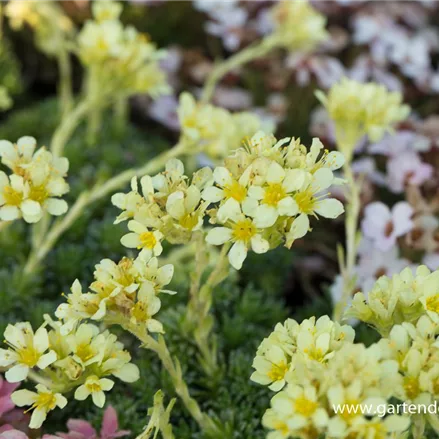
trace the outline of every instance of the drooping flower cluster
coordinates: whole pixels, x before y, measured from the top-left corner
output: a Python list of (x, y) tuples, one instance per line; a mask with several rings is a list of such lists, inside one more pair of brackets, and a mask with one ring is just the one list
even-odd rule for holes
[[(381, 407), (385, 407), (402, 379), (398, 374), (398, 362), (385, 357), (385, 352), (378, 344), (367, 348), (361, 344), (353, 344), (354, 332), (350, 326), (341, 326), (325, 316), (316, 321), (312, 318), (299, 324), (293, 320), (287, 320), (284, 325), (278, 324), (272, 334), (261, 343), (253, 365), (257, 370), (252, 376), (252, 380), (262, 384), (269, 384), (272, 390), (278, 391), (271, 400), (271, 408), (267, 410), (263, 417), (263, 425), (270, 430), (267, 438), (315, 438), (320, 436), (341, 438), (358, 437), (376, 437), (389, 438), (392, 433), (405, 431), (409, 425), (409, 419), (401, 416), (386, 416), (378, 411)], [(369, 413), (362, 411), (364, 407), (369, 407)]]
[(231, 113), (223, 108), (195, 101), (194, 97), (190, 94), (185, 92), (180, 95), (179, 106), (177, 110), (183, 138), (197, 147), (212, 160), (222, 160), (230, 154), (231, 150), (235, 149), (234, 145), (240, 144), (242, 140), (261, 129), (261, 120), (255, 115), (249, 112), (245, 112)]
[(91, 74), (98, 78), (100, 87), (106, 87), (112, 92), (123, 95), (138, 93), (147, 93), (153, 96), (169, 91), (164, 74), (158, 64), (162, 54), (148, 39), (146, 35), (141, 34), (132, 26), (124, 27), (119, 18), (122, 8), (120, 3), (107, 1), (92, 3), (93, 20), (88, 20), (78, 35), (78, 55), (83, 64), (90, 69)]
[(68, 400), (63, 395), (75, 389), (74, 399), (83, 400), (90, 396), (99, 408), (105, 404), (105, 392), (111, 389), (115, 383), (107, 377), (112, 375), (126, 382), (136, 381), (139, 376), (138, 367), (130, 363), (131, 357), (112, 333), (99, 331), (98, 327), (91, 324), (82, 324), (67, 332), (61, 332), (62, 327), (60, 322), (54, 322), (47, 315), (45, 324), (35, 332), (27, 321), (6, 327), (4, 336), (8, 349), (0, 349), (0, 367), (7, 367), (6, 377), (9, 382), (19, 382), (29, 377), (37, 381), (36, 392), (24, 389), (16, 391), (11, 396), (13, 402), (18, 406), (30, 406), (33, 411), (29, 428), (39, 428), (46, 418), (48, 412), (58, 407), (63, 409)]
[(286, 0), (278, 3), (271, 11), (274, 23), (274, 31), (266, 40), (273, 41), (289, 50), (312, 50), (319, 43), (328, 38), (328, 34), (325, 29), (326, 22), (326, 18), (312, 7), (308, 1), (290, 1)]
[(139, 192), (136, 178), (132, 182), (132, 191), (127, 194), (115, 194), (112, 199), (113, 204), (123, 210), (116, 221), (130, 220), (127, 225), (131, 232), (122, 238), (122, 243), (128, 247), (143, 249), (158, 256), (161, 252), (160, 240), (165, 239), (172, 243), (187, 243), (193, 232), (202, 229), (204, 216), (209, 215), (211, 223), (217, 225), (207, 233), (206, 240), (211, 245), (231, 244), (229, 259), (234, 268), (240, 269), (249, 249), (262, 254), (284, 242), (289, 249), (296, 239), (303, 237), (310, 229), (309, 216), (335, 218), (343, 212), (343, 207), (339, 200), (328, 198), (327, 188), (341, 182), (334, 177), (333, 170), (340, 168), (344, 162), (343, 156), (336, 152), (320, 154), (323, 147), (319, 139), (314, 139), (310, 151), (296, 139), (285, 138), (279, 141), (272, 135), (259, 132), (225, 160), (225, 166), (216, 167), (213, 172), (208, 167), (197, 171), (190, 181), (184, 174), (183, 164), (175, 159), (169, 161), (164, 172), (154, 177), (144, 176), (141, 180), (142, 196)]
[(162, 324), (153, 317), (160, 310), (161, 302), (158, 296), (162, 293), (175, 294), (175, 292), (165, 289), (172, 279), (174, 268), (172, 264), (160, 266), (157, 259), (146, 250), (142, 250), (136, 259), (124, 258), (117, 263), (107, 259), (102, 260), (96, 267), (94, 274), (95, 279), (89, 287), (89, 292), (83, 292), (81, 285), (77, 279), (71, 287), (71, 292), (67, 297), (67, 303), (60, 304), (54, 315), (63, 321), (60, 333), (69, 333), (81, 320), (90, 319), (96, 321), (105, 321), (109, 323), (117, 323), (120, 317), (126, 318), (133, 324), (143, 328), (150, 332), (163, 332)]
[(36, 140), (31, 136), (22, 137), (14, 144), (5, 140), (0, 141), (0, 152), (1, 162), (13, 172), (9, 175), (0, 170), (0, 220), (11, 221), (22, 217), (27, 223), (34, 223), (39, 221), (45, 211), (56, 216), (64, 214), (68, 207), (66, 202), (59, 198), (69, 191), (69, 186), (65, 180), (69, 165), (67, 158), (61, 157), (55, 157), (43, 147), (36, 151)]
[(326, 95), (319, 91), (316, 95), (325, 107), (330, 117), (334, 122), (338, 147), (345, 154), (351, 156), (353, 149), (361, 138), (366, 135), (374, 142), (380, 140), (387, 131), (391, 130), (392, 125), (406, 118), (409, 113), (409, 107), (402, 104), (402, 95), (397, 92), (389, 92), (384, 86), (373, 83), (361, 83), (344, 77), (340, 82), (334, 85)]

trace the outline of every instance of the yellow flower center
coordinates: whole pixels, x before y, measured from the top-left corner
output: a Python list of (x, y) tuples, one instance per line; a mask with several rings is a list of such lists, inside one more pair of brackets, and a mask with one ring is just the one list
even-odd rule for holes
[(247, 218), (247, 219), (237, 222), (233, 227), (232, 235), (236, 241), (240, 241), (249, 242), (252, 237), (256, 235), (257, 230), (251, 219)]
[(237, 181), (233, 180), (233, 181), (230, 185), (226, 185), (223, 190), (224, 190), (225, 198), (228, 199), (232, 198), (239, 202), (241, 202), (245, 199), (247, 194), (247, 190), (244, 186), (240, 185)]
[(308, 190), (299, 193), (294, 196), (294, 198), (299, 208), (299, 209), (302, 213), (309, 214), (313, 213), (315, 206), (316, 200), (313, 195), (312, 191), (308, 189)]
[(405, 377), (404, 380), (404, 389), (408, 398), (412, 399), (416, 398), (419, 394), (420, 392), (420, 388), (418, 380), (416, 377)]
[(30, 367), (34, 367), (37, 363), (40, 357), (40, 355), (33, 346), (29, 346), (29, 347), (24, 348), (17, 351), (18, 354), (20, 359), (20, 363), (24, 364)]
[(108, 46), (107, 43), (104, 38), (101, 37), (97, 40), (96, 45), (97, 49), (104, 52), (108, 50)]
[(148, 320), (149, 316), (147, 307), (145, 303), (141, 301), (140, 301), (135, 304), (131, 311), (131, 315), (135, 318), (136, 322), (144, 322)]
[(155, 236), (153, 232), (145, 232), (141, 234), (140, 234), (139, 238), (140, 242), (140, 246), (137, 248), (144, 248), (153, 249), (157, 243), (156, 237)]
[(47, 190), (45, 185), (42, 185), (38, 186), (31, 186), (29, 196), (29, 198), (40, 203), (44, 202), (49, 196), (49, 194)]
[(306, 353), (310, 359), (320, 362), (323, 362), (325, 354), (320, 348), (313, 347), (308, 349), (304, 349), (304, 353)]
[(357, 415), (361, 414), (361, 407), (358, 400), (354, 399), (346, 399), (344, 404), (342, 405), (341, 410), (339, 414), (342, 418), (346, 420), (350, 418), (356, 417)]
[(36, 407), (44, 409), (47, 411), (54, 409), (56, 405), (56, 398), (54, 394), (50, 392), (49, 392), (38, 393), (38, 397), (34, 405)]
[(295, 412), (304, 416), (307, 417), (311, 416), (315, 411), (317, 409), (318, 405), (315, 401), (312, 401), (303, 396), (297, 398), (294, 403), (294, 408)]
[(98, 380), (96, 379), (97, 380), (90, 381), (85, 384), (86, 388), (92, 393), (102, 391), (101, 386)]
[(10, 186), (5, 186), (3, 195), (5, 199), (5, 204), (11, 206), (19, 206), (23, 200), (23, 194), (15, 190)]
[(265, 190), (264, 198), (263, 199), (263, 203), (272, 206), (277, 206), (280, 200), (281, 200), (286, 197), (286, 192), (282, 185), (278, 183), (274, 184), (270, 184)]
[(289, 429), (286, 423), (281, 421), (277, 421), (273, 426), (276, 431), (278, 431), (285, 436), (288, 434), (289, 430)]
[(186, 229), (191, 230), (198, 224), (198, 216), (196, 215), (187, 214), (180, 218), (179, 223), (182, 227)]
[(277, 364), (273, 364), (270, 371), (269, 371), (267, 375), (274, 383), (274, 381), (278, 381), (283, 379), (288, 369), (288, 366), (285, 361), (280, 362), (282, 363)]
[(439, 313), (439, 294), (436, 294), (436, 295), (428, 297), (426, 301), (426, 306), (427, 310), (432, 311), (436, 313)]
[(76, 351), (76, 355), (84, 362), (88, 361), (89, 360), (93, 357), (95, 353), (91, 347), (89, 343), (84, 343), (79, 345), (78, 344)]

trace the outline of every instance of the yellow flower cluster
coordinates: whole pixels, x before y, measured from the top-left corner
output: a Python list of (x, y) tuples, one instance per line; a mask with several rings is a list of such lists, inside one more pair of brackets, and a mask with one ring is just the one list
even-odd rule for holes
[(183, 139), (187, 142), (197, 147), (213, 161), (222, 160), (229, 155), (234, 146), (240, 144), (242, 140), (256, 132), (262, 128), (261, 120), (256, 115), (246, 112), (231, 113), (222, 108), (207, 104), (197, 102), (191, 94), (185, 92), (181, 94), (179, 102), (178, 113)]
[(414, 276), (410, 267), (404, 269), (401, 273), (393, 275), (392, 278), (385, 276), (380, 277), (369, 292), (359, 292), (355, 294), (351, 305), (345, 313), (346, 318), (351, 317), (356, 318), (372, 326), (383, 336), (387, 336), (394, 325), (406, 322), (416, 323), (422, 315), (428, 315), (434, 322), (439, 322), (439, 271), (431, 273), (427, 267), (419, 266)]
[(343, 153), (351, 155), (355, 145), (363, 136), (367, 135), (371, 141), (375, 142), (381, 139), (385, 132), (391, 130), (392, 125), (405, 119), (408, 115), (410, 110), (408, 106), (402, 104), (402, 95), (398, 92), (390, 92), (382, 85), (374, 83), (361, 83), (344, 77), (339, 83), (334, 85), (326, 95), (320, 91), (315, 94), (328, 111), (330, 118), (334, 121), (337, 141), (339, 147)]
[(208, 232), (205, 240), (212, 245), (230, 244), (229, 261), (234, 268), (240, 269), (249, 248), (258, 253), (263, 253), (283, 243), (290, 249), (295, 239), (303, 237), (310, 228), (309, 216), (335, 218), (343, 212), (343, 206), (338, 200), (329, 198), (327, 190), (331, 185), (341, 183), (334, 177), (333, 170), (340, 168), (345, 161), (339, 152), (321, 152), (324, 146), (315, 138), (309, 152), (298, 140), (287, 138), (279, 141), (272, 135), (259, 132), (226, 159), (225, 166), (216, 167), (213, 172), (208, 167), (197, 171), (190, 180), (184, 174), (183, 164), (175, 159), (169, 161), (164, 172), (154, 177), (144, 176), (140, 182), (142, 194), (140, 194), (136, 178), (132, 182), (132, 191), (127, 194), (115, 194), (111, 201), (123, 211), (115, 222), (127, 220), (130, 232), (121, 239), (126, 247), (145, 249), (157, 255), (161, 252), (160, 240), (165, 239), (171, 243), (187, 243), (193, 232), (201, 229), (207, 212), (212, 224), (219, 225)]
[(14, 403), (19, 406), (30, 406), (33, 411), (30, 424), (30, 428), (39, 428), (46, 418), (48, 412), (58, 407), (62, 408), (67, 404), (67, 400), (63, 395), (75, 389), (74, 399), (83, 400), (90, 396), (98, 407), (103, 407), (105, 400), (104, 392), (113, 388), (114, 382), (107, 377), (112, 375), (125, 382), (135, 382), (139, 377), (139, 370), (134, 364), (130, 363), (131, 357), (114, 335), (106, 331), (101, 333), (96, 325), (82, 324), (67, 333), (61, 333), (61, 323), (52, 321), (49, 316), (45, 316), (46, 322), (35, 333), (28, 321), (7, 326), (4, 336), (8, 349), (0, 349), (0, 366), (8, 369), (5, 376), (9, 382), (19, 382), (31, 375), (39, 383), (36, 387), (36, 392), (28, 390), (19, 390), (13, 393), (11, 397)]
[(36, 42), (41, 50), (50, 55), (54, 55), (64, 48), (67, 38), (74, 36), (74, 25), (67, 15), (63, 13), (61, 8), (56, 2), (50, 1), (37, 1), (15, 0), (7, 3), (5, 9), (5, 14), (9, 19), (11, 27), (16, 30), (20, 30), (25, 25), (29, 26), (35, 33)]
[(140, 181), (142, 195), (139, 193), (137, 179), (132, 179), (131, 190), (128, 194), (119, 193), (112, 196), (112, 203), (123, 211), (115, 221), (119, 222), (129, 219), (128, 226), (130, 232), (122, 238), (122, 244), (130, 248), (135, 248), (159, 255), (163, 251), (160, 243), (164, 238), (171, 243), (186, 243), (190, 240), (192, 233), (202, 228), (205, 211), (209, 203), (203, 200), (201, 195), (203, 190), (207, 185), (212, 184), (212, 172), (210, 168), (203, 168), (194, 173), (191, 181), (185, 176), (183, 163), (177, 159), (172, 159), (167, 162), (165, 171), (153, 177), (144, 176)]
[(101, 86), (103, 84), (114, 92), (120, 94), (148, 93), (153, 96), (169, 91), (165, 76), (158, 63), (164, 53), (156, 50), (155, 46), (149, 41), (147, 36), (141, 34), (132, 26), (124, 27), (119, 18), (122, 8), (121, 4), (109, 1), (92, 3), (92, 10), (94, 19), (87, 21), (78, 36), (78, 55), (84, 65), (93, 71)]
[(108, 259), (102, 260), (95, 268), (94, 279), (89, 288), (89, 292), (83, 293), (81, 285), (77, 279), (71, 287), (71, 292), (67, 297), (67, 303), (60, 304), (55, 314), (63, 323), (60, 329), (61, 333), (68, 333), (76, 327), (79, 322), (86, 319), (110, 323), (119, 323), (120, 318), (126, 318), (130, 323), (150, 332), (163, 332), (162, 324), (153, 317), (160, 310), (161, 302), (158, 296), (162, 293), (175, 294), (175, 292), (165, 289), (172, 279), (174, 268), (171, 264), (160, 266), (156, 257), (152, 257), (151, 252), (145, 250), (140, 252), (136, 260), (124, 257), (118, 264)]
[[(414, 276), (410, 268), (405, 269), (399, 274), (394, 275), (391, 279), (385, 276), (379, 278), (372, 290), (366, 295), (362, 293), (356, 293), (351, 308), (346, 312), (346, 316), (356, 317), (374, 327), (384, 337), (378, 343), (386, 359), (397, 361), (399, 373), (399, 381), (396, 385), (394, 393), (399, 400), (427, 407), (433, 403), (439, 401), (439, 341), (438, 337), (439, 307), (439, 270), (431, 273), (426, 266), (419, 266)], [(436, 415), (425, 409), (417, 415), (422, 423), (428, 422), (435, 432), (439, 432), (439, 423)]]
[[(354, 330), (348, 326), (341, 326), (325, 316), (316, 321), (312, 318), (299, 324), (293, 320), (287, 320), (284, 325), (278, 324), (272, 334), (261, 343), (253, 365), (256, 370), (252, 376), (252, 380), (262, 384), (270, 384), (270, 388), (277, 392), (271, 400), (271, 408), (267, 410), (263, 417), (263, 425), (271, 431), (267, 437), (271, 439), (294, 438), (313, 439), (318, 437), (339, 438), (365, 437), (376, 438), (388, 438), (409, 428), (409, 418), (393, 415), (384, 418), (378, 411), (380, 407), (385, 407), (403, 381), (398, 372), (398, 362), (387, 358), (385, 349), (376, 344), (368, 348), (361, 344), (353, 344)], [(363, 407), (369, 407), (369, 414), (362, 411)]]
[(319, 43), (328, 38), (328, 34), (325, 29), (326, 22), (326, 18), (312, 7), (308, 1), (303, 0), (293, 1), (285, 0), (280, 2), (273, 8), (272, 12), (275, 28), (273, 34), (268, 37), (269, 42), (271, 40), (278, 45), (282, 46), (289, 50), (311, 50)]
[(0, 152), (1, 162), (11, 170), (12, 174), (8, 175), (0, 170), (0, 219), (4, 221), (11, 221), (22, 217), (27, 223), (34, 223), (39, 221), (45, 211), (56, 216), (64, 214), (68, 207), (66, 202), (59, 198), (69, 191), (69, 186), (65, 180), (69, 165), (67, 158), (55, 157), (43, 147), (36, 151), (36, 140), (32, 137), (22, 137), (14, 144), (5, 140), (0, 141)]

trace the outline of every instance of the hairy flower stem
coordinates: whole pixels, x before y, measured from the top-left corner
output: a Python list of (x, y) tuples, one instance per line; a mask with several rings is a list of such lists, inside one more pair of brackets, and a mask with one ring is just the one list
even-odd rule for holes
[(64, 118), (68, 116), (73, 106), (72, 78), (70, 53), (66, 49), (62, 48), (57, 54), (57, 58), (60, 80), (59, 78), (58, 92), (60, 97), (62, 112), (62, 117)]
[(360, 198), (360, 186), (356, 181), (351, 167), (351, 163), (347, 162), (344, 167), (345, 177), (347, 180), (348, 194), (347, 198), (348, 202), (345, 219), (346, 241), (346, 252), (339, 252), (339, 260), (340, 272), (343, 278), (343, 291), (341, 300), (336, 305), (334, 309), (333, 317), (335, 321), (340, 321), (344, 310), (349, 300), (352, 296), (355, 287), (356, 277), (354, 270), (356, 261), (359, 242), (361, 236), (358, 231), (358, 222), (361, 205)]
[(65, 216), (53, 223), (51, 228), (42, 240), (40, 247), (33, 250), (30, 255), (24, 269), (24, 278), (35, 272), (39, 265), (56, 243), (62, 234), (71, 227), (76, 220), (81, 216), (85, 209), (92, 205), (97, 201), (107, 196), (112, 192), (122, 187), (126, 184), (134, 177), (158, 172), (170, 158), (177, 157), (185, 153), (188, 145), (184, 143), (180, 143), (147, 162), (144, 166), (127, 170), (101, 184), (98, 184), (89, 191), (83, 191)]
[(113, 110), (114, 112), (113, 118), (114, 116), (114, 131), (117, 137), (122, 137), (126, 130), (127, 124), (129, 117), (129, 99), (123, 96), (116, 99)]
[(156, 353), (161, 361), (163, 366), (169, 374), (177, 394), (180, 398), (188, 411), (192, 417), (197, 423), (206, 436), (214, 438), (223, 438), (221, 430), (207, 414), (203, 413), (196, 400), (190, 396), (188, 387), (183, 377), (180, 364), (177, 359), (173, 359), (169, 351), (164, 338), (160, 334), (157, 340), (152, 337), (143, 329), (140, 326), (131, 324), (128, 320), (124, 320), (119, 322), (114, 322), (120, 325), (126, 330), (130, 332), (141, 341), (143, 348), (150, 350)]
[(273, 40), (267, 39), (263, 39), (261, 42), (251, 45), (222, 62), (219, 62), (213, 69), (204, 86), (203, 92), (200, 100), (204, 103), (208, 103), (211, 99), (214, 93), (216, 86), (219, 82), (227, 73), (251, 61), (264, 56), (275, 47)]
[(85, 99), (78, 103), (72, 111), (65, 117), (63, 119), (61, 123), (57, 128), (52, 138), (51, 145), (51, 150), (54, 155), (55, 156), (59, 157), (63, 155), (63, 151), (66, 144), (70, 139), (74, 131), (93, 106), (93, 101)]
[(227, 253), (230, 248), (230, 243), (224, 244), (217, 261), (215, 267), (208, 277), (205, 283), (200, 286), (200, 281), (207, 264), (203, 264), (202, 260), (205, 256), (204, 235), (201, 234), (202, 241), (199, 245), (199, 251), (198, 248), (195, 262), (196, 266), (196, 270), (193, 277), (190, 294), (190, 299), (187, 309), (186, 320), (192, 329), (196, 343), (200, 351), (201, 357), (200, 362), (206, 373), (210, 376), (214, 376), (218, 369), (216, 347), (212, 340), (212, 334), (213, 318), (210, 313), (213, 297), (213, 289), (226, 277), (228, 265)]
[(100, 89), (99, 84), (100, 79), (99, 76), (99, 72), (96, 68), (92, 67), (89, 71), (87, 78), (87, 93), (88, 97), (97, 103), (91, 110), (88, 115), (87, 126), (87, 135), (86, 140), (89, 146), (95, 145), (97, 138), (99, 129), (101, 125), (102, 121), (102, 114), (103, 106), (98, 103), (99, 98), (98, 93)]

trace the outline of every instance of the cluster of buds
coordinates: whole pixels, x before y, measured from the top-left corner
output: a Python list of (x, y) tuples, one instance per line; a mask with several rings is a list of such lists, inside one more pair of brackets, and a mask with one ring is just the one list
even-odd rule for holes
[(399, 325), (395, 325), (390, 332), (389, 337), (380, 340), (380, 345), (386, 353), (386, 357), (398, 361), (400, 374), (402, 379), (396, 393), (398, 398), (405, 401), (416, 404), (423, 404), (427, 405), (439, 399), (439, 369), (438, 365), (439, 355), (439, 341), (437, 337), (438, 333), (437, 325), (427, 315), (423, 315), (415, 324), (406, 322)]
[[(361, 344), (354, 344), (354, 330), (349, 326), (341, 326), (325, 316), (316, 321), (312, 318), (304, 321), (300, 324), (289, 318), (284, 325), (278, 324), (272, 334), (262, 342), (258, 350), (253, 366), (256, 370), (252, 376), (253, 381), (270, 386), (276, 393), (271, 400), (271, 408), (266, 411), (262, 421), (265, 427), (271, 430), (267, 437), (277, 438), (298, 437), (308, 439), (322, 436), (342, 438), (359, 437), (389, 437), (393, 434), (402, 432), (408, 428), (410, 423), (409, 419), (403, 416), (391, 415), (384, 418), (379, 409), (387, 406), (390, 399), (395, 396), (395, 389), (402, 385), (402, 378), (398, 373), (398, 361), (387, 358), (385, 349), (376, 344), (367, 348)], [(370, 408), (368, 413), (362, 410), (363, 406)]]
[(78, 55), (82, 63), (94, 72), (100, 83), (105, 84), (113, 92), (120, 94), (148, 93), (153, 96), (168, 91), (165, 75), (160, 68), (158, 62), (162, 57), (163, 53), (157, 50), (155, 46), (149, 41), (147, 36), (141, 34), (132, 26), (124, 27), (119, 18), (122, 8), (120, 3), (106, 1), (92, 3), (93, 20), (87, 21), (78, 36)]
[(94, 280), (89, 287), (89, 291), (83, 293), (81, 285), (77, 279), (71, 287), (71, 292), (67, 297), (67, 303), (60, 304), (55, 313), (62, 322), (61, 333), (68, 333), (76, 327), (78, 323), (86, 319), (97, 321), (103, 321), (109, 324), (120, 323), (121, 319), (145, 331), (154, 332), (163, 332), (162, 324), (153, 317), (160, 310), (161, 304), (159, 297), (160, 293), (175, 294), (175, 292), (165, 289), (172, 279), (174, 268), (172, 264), (160, 266), (156, 257), (152, 257), (150, 252), (146, 250), (141, 252), (135, 260), (125, 257), (117, 264), (109, 259), (104, 259), (95, 267)]
[[(230, 148), (238, 144), (245, 138), (260, 130), (262, 126), (260, 118), (254, 114), (247, 112), (243, 112), (231, 113), (223, 108), (214, 106), (206, 103), (197, 102), (191, 94), (185, 92), (181, 94), (179, 102), (178, 113), (183, 139), (187, 142), (199, 148), (210, 160), (215, 161), (223, 160), (231, 152)], [(270, 131), (268, 125), (265, 129)]]
[(398, 92), (390, 92), (382, 85), (374, 83), (361, 83), (344, 77), (340, 82), (334, 85), (326, 95), (320, 91), (315, 94), (325, 107), (331, 119), (334, 123), (338, 147), (346, 156), (351, 157), (353, 150), (357, 143), (362, 137), (367, 135), (371, 141), (375, 142), (381, 139), (386, 132), (391, 130), (392, 125), (405, 119), (409, 115), (410, 107), (402, 104), (402, 95)]
[(387, 336), (394, 325), (401, 324), (405, 322), (416, 323), (424, 315), (428, 315), (434, 322), (439, 322), (439, 271), (431, 273), (427, 266), (418, 266), (415, 276), (409, 266), (400, 273), (394, 275), (390, 278), (386, 276), (380, 277), (369, 292), (359, 292), (355, 294), (351, 305), (347, 310), (344, 316), (356, 318), (372, 326), (383, 336)]
[(165, 239), (172, 244), (183, 244), (189, 242), (193, 233), (202, 228), (206, 209), (210, 203), (203, 200), (201, 195), (205, 187), (212, 184), (212, 172), (210, 168), (203, 168), (194, 173), (191, 180), (184, 174), (184, 165), (179, 159), (171, 159), (166, 164), (165, 171), (153, 177), (147, 176), (142, 177), (140, 181), (141, 191), (140, 194), (137, 181), (134, 177), (131, 183), (131, 190), (128, 194), (118, 193), (112, 197), (112, 203), (124, 211), (116, 218), (116, 223), (129, 219), (128, 226), (130, 233), (122, 237), (121, 243), (129, 248), (135, 248), (159, 256), (162, 250), (161, 241)]
[(29, 428), (39, 428), (46, 418), (48, 412), (58, 407), (63, 409), (67, 403), (66, 394), (74, 390), (74, 399), (85, 400), (89, 395), (99, 408), (105, 404), (105, 392), (113, 388), (114, 382), (107, 377), (112, 375), (125, 382), (135, 382), (139, 377), (139, 370), (134, 364), (130, 363), (131, 357), (114, 335), (107, 331), (101, 332), (93, 324), (81, 324), (65, 334), (61, 332), (62, 327), (60, 322), (54, 322), (49, 316), (45, 316), (46, 321), (43, 326), (34, 332), (29, 322), (24, 322), (7, 326), (4, 336), (8, 349), (0, 349), (0, 366), (8, 368), (5, 376), (8, 381), (14, 383), (22, 381), (29, 377), (37, 382), (35, 391), (23, 389), (15, 391), (10, 397), (17, 406), (30, 406), (33, 411)]
[(64, 214), (68, 207), (66, 202), (59, 198), (69, 191), (69, 186), (65, 180), (69, 165), (67, 158), (55, 157), (43, 147), (36, 151), (36, 140), (32, 137), (22, 137), (14, 144), (5, 140), (0, 141), (0, 155), (2, 163), (13, 172), (9, 175), (0, 170), (0, 219), (4, 221), (11, 221), (22, 217), (28, 223), (38, 222), (46, 210), (49, 214), (57, 216)]
[(272, 10), (272, 18), (274, 26), (273, 33), (267, 39), (267, 43), (271, 42), (292, 51), (301, 50), (301, 51), (314, 49), (316, 45), (328, 38), (328, 34), (325, 29), (326, 23), (326, 18), (314, 9), (308, 1), (287, 1), (280, 1)]
[(212, 245), (230, 244), (229, 261), (234, 268), (240, 269), (249, 248), (258, 253), (263, 253), (284, 243), (289, 249), (295, 240), (302, 237), (310, 230), (309, 216), (335, 218), (343, 212), (343, 206), (338, 200), (329, 198), (327, 190), (331, 185), (342, 183), (334, 175), (333, 170), (340, 168), (344, 162), (343, 156), (337, 152), (320, 154), (324, 146), (315, 138), (309, 152), (297, 139), (286, 138), (279, 141), (272, 135), (258, 132), (241, 147), (227, 157), (223, 166), (216, 167), (212, 172), (208, 167), (197, 171), (190, 180), (184, 174), (183, 164), (175, 159), (169, 161), (164, 172), (153, 177), (145, 176), (141, 179), (142, 194), (139, 193), (137, 180), (132, 180), (132, 191), (126, 194), (115, 194), (111, 201), (123, 211), (115, 221), (119, 222), (129, 219), (128, 226), (130, 232), (121, 239), (126, 247), (145, 249), (157, 255), (163, 250), (159, 242), (164, 239), (172, 243), (187, 243), (194, 232), (203, 228), (204, 216), (209, 216), (211, 224), (216, 226), (207, 232), (206, 241)]

